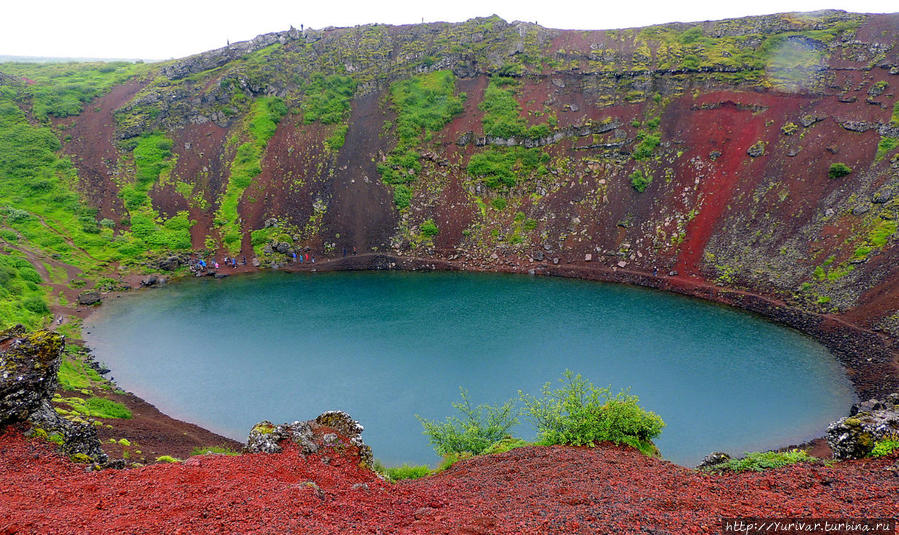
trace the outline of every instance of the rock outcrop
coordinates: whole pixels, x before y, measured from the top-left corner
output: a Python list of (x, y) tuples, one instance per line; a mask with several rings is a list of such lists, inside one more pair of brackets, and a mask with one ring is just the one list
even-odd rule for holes
[(873, 399), (853, 405), (850, 411), (850, 416), (841, 419), (831, 424), (827, 430), (827, 441), (833, 452), (834, 457), (838, 459), (857, 459), (869, 455), (878, 441), (899, 436), (899, 393), (892, 393), (883, 400)]
[(0, 333), (0, 401), (0, 426), (26, 421), (31, 414), (40, 407), (42, 402), (50, 399), (57, 386), (57, 374), (60, 364), (60, 357), (64, 344), (62, 336), (48, 331), (41, 331), (27, 335), (24, 328), (20, 325)]
[(247, 453), (279, 453), (283, 451), (282, 442), (289, 441), (295, 444), (303, 456), (321, 452), (326, 449), (332, 449), (340, 453), (347, 453), (358, 457), (360, 464), (371, 468), (373, 460), (371, 448), (365, 444), (360, 434), (365, 428), (343, 411), (328, 411), (311, 420), (302, 422), (298, 421), (276, 425), (267, 420), (256, 424), (249, 433), (246, 449)]
[(101, 448), (96, 428), (88, 423), (77, 423), (61, 417), (54, 409), (50, 402), (58, 384), (57, 376), (65, 344), (63, 336), (50, 331), (40, 331), (30, 334), (20, 325), (0, 333), (0, 428), (13, 424), (25, 423), (31, 426), (30, 434), (45, 436), (57, 435), (61, 440), (61, 451), (78, 460), (102, 464), (107, 462), (108, 458)]

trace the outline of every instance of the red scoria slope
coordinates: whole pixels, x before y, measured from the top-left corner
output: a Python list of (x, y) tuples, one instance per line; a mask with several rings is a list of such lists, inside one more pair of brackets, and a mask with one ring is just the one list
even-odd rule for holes
[(895, 516), (899, 510), (899, 463), (896, 458), (844, 462), (832, 467), (805, 464), (767, 472), (724, 476), (706, 475), (656, 459), (649, 459), (634, 450), (610, 446), (594, 448), (529, 447), (461, 462), (443, 474), (412, 482), (387, 484), (349, 458), (334, 455), (303, 458), (290, 448), (281, 454), (195, 457), (176, 465), (155, 465), (130, 470), (87, 473), (82, 467), (56, 455), (47, 444), (23, 438), (17, 431), (8, 430), (0, 439), (0, 533), (80, 534), (203, 533), (243, 534), (396, 533), (536, 534), (553, 533), (716, 533), (720, 516), (834, 516), (877, 517)]

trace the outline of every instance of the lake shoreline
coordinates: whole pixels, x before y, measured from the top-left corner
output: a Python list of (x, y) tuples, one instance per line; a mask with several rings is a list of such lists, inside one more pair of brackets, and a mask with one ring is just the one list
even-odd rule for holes
[[(376, 271), (396, 270), (411, 271), (485, 272), (538, 275), (624, 284), (662, 290), (672, 293), (699, 298), (704, 301), (717, 303), (752, 312), (776, 323), (794, 328), (823, 343), (839, 361), (859, 398), (873, 384), (875, 388), (889, 389), (891, 383), (887, 381), (876, 383), (859, 381), (866, 375), (855, 371), (857, 363), (872, 364), (857, 355), (852, 359), (852, 350), (860, 347), (859, 338), (864, 342), (870, 342), (869, 337), (820, 336), (820, 333), (832, 333), (833, 322), (828, 322), (815, 315), (786, 306), (782, 303), (759, 296), (719, 288), (687, 279), (675, 277), (655, 277), (650, 274), (625, 270), (610, 270), (595, 266), (574, 265), (556, 266), (544, 264), (495, 266), (491, 269), (475, 268), (459, 262), (378, 254), (366, 254), (326, 260), (313, 264), (288, 264), (277, 271), (292, 272)], [(275, 270), (239, 266), (236, 270), (220, 268), (219, 273), (226, 276)], [(107, 293), (107, 298), (132, 292)], [(129, 281), (133, 285), (140, 281), (138, 277)], [(837, 327), (844, 329), (848, 327), (837, 322)], [(802, 444), (821, 443), (814, 440)], [(175, 282), (188, 277), (177, 277)], [(859, 329), (848, 326), (853, 332)], [(854, 364), (851, 369), (847, 363)]]

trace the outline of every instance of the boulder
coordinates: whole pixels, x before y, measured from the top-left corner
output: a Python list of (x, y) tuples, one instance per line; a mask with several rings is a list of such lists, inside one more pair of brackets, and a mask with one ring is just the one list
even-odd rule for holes
[(162, 286), (167, 283), (167, 278), (155, 275), (150, 275), (143, 278), (140, 282), (141, 287), (147, 287)]
[(31, 425), (30, 434), (42, 434), (48, 436), (55, 433), (62, 437), (61, 451), (71, 456), (77, 455), (86, 456), (92, 462), (102, 464), (108, 461), (106, 454), (102, 451), (96, 428), (90, 423), (82, 423), (66, 420), (56, 412), (50, 402), (58, 384), (57, 376), (65, 344), (62, 335), (49, 331), (40, 331), (26, 335), (24, 328), (18, 326), (0, 334), (0, 428), (10, 424), (27, 423)]
[(826, 438), (835, 458), (840, 459), (857, 459), (867, 456), (878, 441), (899, 435), (899, 393), (892, 393), (883, 400), (873, 399), (856, 404), (851, 408), (849, 416), (832, 423), (827, 429)]
[(708, 469), (718, 465), (722, 464), (731, 460), (731, 456), (729, 454), (722, 452), (712, 452), (703, 459), (701, 463), (697, 465), (697, 469)]
[(348, 449), (356, 456), (361, 464), (370, 468), (373, 461), (371, 448), (365, 444), (361, 436), (364, 428), (343, 411), (330, 411), (322, 414), (313, 420), (276, 425), (268, 421), (261, 421), (253, 427), (249, 434), (245, 451), (249, 453), (281, 453), (283, 449), (282, 442), (287, 441), (294, 442), (302, 456), (317, 453), (326, 448), (337, 450), (340, 454)]
[(93, 290), (89, 290), (80, 293), (77, 298), (78, 305), (90, 306), (101, 302), (101, 295), (99, 291)]
[(751, 146), (747, 149), (747, 153), (749, 156), (754, 158), (759, 157), (765, 154), (765, 146), (764, 142), (760, 141)]

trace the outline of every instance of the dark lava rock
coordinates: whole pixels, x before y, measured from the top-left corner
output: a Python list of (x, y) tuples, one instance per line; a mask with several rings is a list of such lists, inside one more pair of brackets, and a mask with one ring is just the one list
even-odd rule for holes
[(873, 399), (853, 405), (849, 416), (832, 423), (827, 430), (827, 441), (836, 459), (857, 459), (867, 456), (878, 441), (899, 434), (899, 394), (893, 393), (883, 400)]
[(141, 287), (149, 287), (162, 286), (167, 283), (167, 278), (155, 275), (149, 275), (141, 280), (140, 283)]
[(31, 426), (30, 434), (57, 434), (62, 437), (62, 451), (68, 455), (83, 455), (93, 462), (103, 464), (109, 459), (102, 451), (96, 428), (90, 423), (70, 421), (60, 416), (54, 409), (50, 402), (58, 384), (57, 376), (65, 344), (62, 335), (49, 331), (40, 331), (26, 335), (21, 325), (0, 334), (0, 342), (7, 348), (0, 353), (0, 427), (10, 424), (28, 422)]
[(343, 411), (330, 411), (322, 414), (313, 420), (302, 422), (297, 421), (290, 424), (275, 425), (268, 421), (262, 421), (255, 425), (250, 432), (245, 450), (249, 453), (279, 453), (283, 451), (281, 444), (284, 440), (289, 440), (298, 446), (301, 454), (307, 455), (319, 452), (323, 448), (330, 448), (341, 450), (346, 447), (353, 447), (362, 465), (371, 467), (373, 460), (371, 448), (362, 441), (361, 434), (364, 428)]
[(87, 306), (97, 304), (101, 302), (101, 295), (99, 291), (91, 290), (80, 293), (77, 298), (78, 305), (85, 305)]
[(731, 460), (731, 456), (729, 454), (722, 452), (713, 452), (704, 457), (699, 465), (697, 465), (697, 469), (708, 469), (718, 465), (722, 464)]

